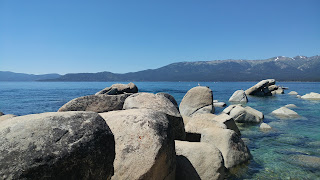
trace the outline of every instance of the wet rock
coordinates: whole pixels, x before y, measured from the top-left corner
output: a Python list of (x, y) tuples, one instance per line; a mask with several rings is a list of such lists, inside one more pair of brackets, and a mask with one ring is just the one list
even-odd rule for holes
[(178, 110), (174, 104), (166, 97), (160, 94), (144, 93), (137, 93), (128, 97), (125, 101), (123, 107), (123, 109), (150, 109), (162, 112), (168, 115), (168, 117), (172, 126), (174, 130), (174, 133), (175, 139), (182, 140), (186, 139), (185, 138), (185, 132), (183, 120)]
[(261, 112), (254, 109), (248, 106), (238, 105), (231, 105), (224, 109), (222, 113), (228, 114), (230, 116), (237, 122), (240, 123), (260, 123), (262, 120), (264, 116), (263, 115)]
[(301, 96), (302, 99), (313, 100), (320, 100), (320, 94), (318, 93), (311, 92), (311, 93)]
[(249, 150), (240, 137), (235, 131), (227, 129), (215, 128), (207, 128), (202, 131), (201, 142), (205, 142), (214, 145), (220, 150), (222, 154), (224, 159), (224, 163), (226, 168), (230, 168), (240, 164), (248, 161), (251, 157), (250, 151)]
[(74, 99), (70, 101), (64, 105), (58, 110), (59, 112), (68, 111), (85, 111), (102, 112), (106, 112), (116, 110), (121, 110), (123, 107), (124, 102), (127, 97), (131, 95), (130, 94), (112, 95), (106, 95), (102, 94), (100, 95), (94, 95), (79, 97)]
[(231, 97), (229, 99), (230, 102), (237, 102), (244, 103), (248, 102), (248, 101), (245, 91), (241, 90), (236, 90), (238, 91), (235, 91)]
[(40, 179), (44, 178), (51, 179), (109, 179), (113, 174), (113, 163), (115, 156), (115, 144), (113, 135), (103, 118), (96, 113), (92, 112), (53, 112), (49, 113), (35, 114), (11, 118), (10, 120), (0, 121), (0, 175), (1, 179)]
[(180, 104), (180, 105), (179, 109), (182, 116), (190, 116), (196, 113), (201, 109), (205, 107), (206, 111), (201, 111), (201, 113), (209, 113), (214, 112), (212, 90), (207, 87), (202, 86), (198, 86), (189, 90), (183, 98)]
[(225, 170), (223, 158), (221, 152), (214, 146), (206, 143), (196, 142), (179, 141), (175, 141), (176, 152), (177, 156), (177, 162), (176, 179), (188, 179), (192, 180), (196, 179), (209, 180), (220, 180), (224, 179), (225, 174)]
[(114, 163), (115, 172), (112, 179), (160, 179), (174, 179), (176, 163), (174, 139), (172, 128), (165, 113), (148, 109), (129, 109), (131, 110), (113, 111), (99, 114), (103, 117), (110, 127), (114, 135), (116, 144), (116, 157)]

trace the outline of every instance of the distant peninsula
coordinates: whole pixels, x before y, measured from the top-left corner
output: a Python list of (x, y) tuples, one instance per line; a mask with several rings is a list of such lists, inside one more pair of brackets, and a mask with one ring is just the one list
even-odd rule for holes
[[(320, 81), (320, 55), (309, 57), (303, 56), (289, 57), (279, 56), (261, 60), (221, 60), (173, 63), (166, 66), (155, 69), (151, 69), (135, 72), (120, 74), (109, 72), (87, 73), (72, 73), (64, 75), (53, 74), (47, 75), (34, 75), (27, 80), (42, 81), (68, 81), (72, 82), (85, 81), (161, 81), (239, 81), (258, 81), (262, 79), (272, 78), (281, 81)], [(11, 78), (6, 77), (4, 72), (0, 70), (0, 81), (14, 81), (12, 74), (11, 73)]]

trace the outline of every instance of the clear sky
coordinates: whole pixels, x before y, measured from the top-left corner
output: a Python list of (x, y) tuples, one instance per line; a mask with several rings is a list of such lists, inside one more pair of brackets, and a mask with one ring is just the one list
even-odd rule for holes
[(174, 62), (187, 61), (200, 61), (224, 59), (263, 59), (281, 55), (290, 57), (298, 55), (312, 56), (320, 54), (320, 0), (174, 0), (65, 0), (0, 0), (0, 71), (8, 71), (39, 74), (50, 73), (60, 73), (93, 72), (108, 71), (118, 73), (131, 72), (140, 70), (157, 68)]

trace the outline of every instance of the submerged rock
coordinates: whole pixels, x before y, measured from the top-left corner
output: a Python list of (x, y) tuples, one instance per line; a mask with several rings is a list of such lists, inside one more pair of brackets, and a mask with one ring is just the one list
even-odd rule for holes
[(93, 112), (52, 112), (50, 113), (34, 114), (12, 118), (9, 120), (0, 121), (0, 175), (1, 179), (40, 179), (44, 178), (53, 179), (109, 179), (113, 174), (113, 163), (115, 156), (115, 144), (114, 137), (108, 126), (102, 117)]
[(162, 112), (168, 115), (169, 120), (174, 130), (174, 135), (175, 139), (184, 140), (185, 138), (185, 132), (183, 120), (177, 108), (176, 107), (168, 98), (161, 94), (143, 93), (137, 93), (128, 97), (125, 101), (123, 107), (123, 109), (150, 109)]
[(283, 107), (292, 108), (297, 108), (297, 106), (293, 104), (288, 104)]
[(85, 111), (102, 112), (106, 112), (116, 110), (121, 110), (123, 107), (124, 102), (127, 97), (131, 95), (130, 94), (112, 95), (106, 95), (102, 94), (100, 95), (94, 95), (79, 97), (74, 99), (70, 101), (64, 105), (58, 110), (59, 112), (68, 111)]
[(179, 109), (182, 116), (190, 116), (198, 112), (201, 113), (214, 113), (213, 100), (212, 90), (207, 87), (202, 86), (198, 86), (191, 89), (186, 93), (181, 102), (180, 105)]
[(302, 99), (315, 100), (320, 100), (320, 94), (318, 93), (311, 92), (311, 93), (301, 96)]
[(310, 168), (314, 168), (320, 170), (320, 157), (314, 156), (312, 156), (299, 154), (297, 155), (293, 155), (289, 158), (290, 162), (290, 163), (298, 165), (304, 167)]
[(215, 146), (220, 150), (222, 154), (224, 159), (224, 163), (226, 168), (230, 168), (240, 164), (248, 161), (251, 157), (250, 151), (249, 150), (240, 137), (235, 131), (227, 129), (217, 128), (207, 128), (202, 131), (201, 138), (201, 142), (205, 142)]
[(224, 109), (222, 113), (228, 114), (230, 116), (237, 122), (240, 123), (260, 123), (262, 120), (264, 116), (263, 113), (248, 106), (236, 105), (231, 105)]
[(112, 178), (116, 180), (119, 179), (174, 179), (176, 163), (174, 139), (172, 128), (165, 113), (148, 109), (131, 109), (129, 110), (115, 111), (99, 114), (103, 117), (110, 127), (114, 135), (116, 144), (116, 157), (114, 163), (115, 172)]
[(223, 180), (225, 175), (225, 171), (224, 162), (221, 152), (214, 146), (207, 143), (197, 142), (175, 141), (175, 145), (177, 157), (176, 179), (184, 179), (201, 180), (199, 179), (206, 180)]
[(275, 110), (270, 113), (272, 114), (279, 117), (288, 118), (299, 117), (298, 113), (296, 113), (296, 112), (292, 110), (287, 108), (288, 107), (282, 107), (280, 108)]
[(229, 99), (230, 102), (237, 102), (244, 103), (248, 102), (248, 101), (245, 91), (241, 90), (236, 90), (238, 91), (235, 91), (231, 97)]

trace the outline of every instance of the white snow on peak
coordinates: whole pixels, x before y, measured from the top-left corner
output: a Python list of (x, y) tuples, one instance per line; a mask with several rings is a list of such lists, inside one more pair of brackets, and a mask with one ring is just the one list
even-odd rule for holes
[(273, 61), (275, 61), (279, 60), (279, 57), (275, 57), (277, 58)]

